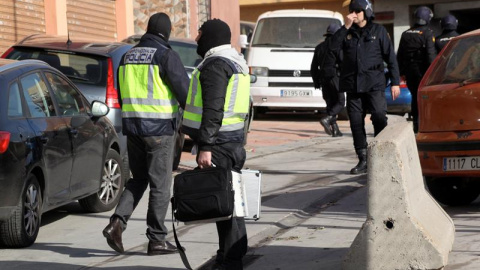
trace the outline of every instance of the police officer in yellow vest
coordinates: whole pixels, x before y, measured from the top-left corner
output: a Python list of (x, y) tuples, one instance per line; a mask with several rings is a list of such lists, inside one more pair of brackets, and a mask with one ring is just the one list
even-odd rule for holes
[(170, 191), (171, 187), (174, 140), (179, 109), (179, 105), (184, 109), (189, 79), (178, 54), (172, 50), (168, 42), (171, 29), (171, 21), (166, 13), (156, 13), (149, 19), (147, 31), (142, 37), (139, 43), (124, 55), (119, 67), (118, 73), (122, 110), (122, 132), (127, 135), (127, 145), (130, 168), (133, 176), (127, 183), (114, 214), (110, 219), (110, 224), (102, 231), (110, 247), (119, 253), (123, 253), (122, 232), (126, 229), (127, 222), (148, 186), (150, 186), (147, 220), (148, 255), (156, 255), (174, 253), (178, 251), (176, 247), (165, 240), (168, 231), (164, 224), (164, 221), (171, 196)]
[[(197, 163), (199, 168), (206, 168), (213, 165), (236, 171), (240, 171), (245, 163), (246, 153), (243, 147), (244, 124), (248, 111), (250, 99), (250, 79), (247, 66), (242, 54), (238, 53), (230, 44), (231, 34), (229, 26), (224, 22), (218, 19), (205, 21), (199, 30), (196, 40), (198, 44), (197, 53), (204, 59), (193, 72), (187, 97), (182, 127), (182, 131), (193, 139), (198, 148)], [(216, 223), (219, 240), (219, 247), (213, 269), (243, 269), (242, 259), (247, 250), (247, 238), (244, 218), (232, 218), (232, 219)]]

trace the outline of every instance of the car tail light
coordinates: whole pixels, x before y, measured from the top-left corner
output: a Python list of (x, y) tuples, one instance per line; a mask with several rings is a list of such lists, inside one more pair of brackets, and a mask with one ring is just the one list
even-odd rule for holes
[(119, 109), (121, 108), (119, 102), (119, 96), (117, 90), (114, 85), (114, 74), (113, 63), (111, 59), (112, 58), (108, 58), (108, 69), (107, 80), (106, 99), (106, 103), (110, 108)]
[(1, 55), (1, 58), (6, 58), (14, 49), (15, 48), (11, 47)]
[(7, 149), (9, 144), (10, 138), (10, 132), (0, 131), (0, 154), (4, 153)]

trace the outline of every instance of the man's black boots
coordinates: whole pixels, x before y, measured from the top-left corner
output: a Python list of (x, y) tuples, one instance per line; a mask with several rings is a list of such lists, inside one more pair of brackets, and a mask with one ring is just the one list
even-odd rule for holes
[(353, 174), (360, 174), (367, 173), (367, 149), (365, 148), (366, 149), (361, 149), (357, 151), (357, 153), (359, 160), (358, 164), (353, 168), (351, 169), (350, 173)]
[(343, 136), (343, 135), (340, 130), (337, 123), (336, 122), (331, 124), (332, 130), (332, 137), (339, 137)]
[(331, 136), (333, 132), (332, 133), (331, 122), (334, 116), (332, 116), (328, 115), (322, 118), (321, 117), (320, 124), (323, 126), (326, 133)]

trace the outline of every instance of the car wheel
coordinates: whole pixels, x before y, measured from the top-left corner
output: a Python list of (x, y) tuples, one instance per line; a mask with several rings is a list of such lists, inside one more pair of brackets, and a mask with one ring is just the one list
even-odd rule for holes
[(480, 179), (469, 178), (453, 177), (442, 177), (436, 178), (430, 177), (426, 177), (425, 181), (429, 191), (432, 196), (439, 202), (446, 205), (451, 206), (459, 206), (466, 205), (472, 202), (477, 198), (480, 193)]
[(175, 138), (174, 154), (173, 165), (173, 170), (177, 170), (179, 166), (183, 149), (185, 138), (185, 134), (179, 131), (176, 135)]
[(18, 248), (27, 247), (33, 244), (37, 237), (41, 223), (41, 211), (42, 199), (40, 186), (35, 175), (30, 174), (27, 179), (27, 184), (25, 189), (22, 194), (22, 198), (19, 204), (14, 211), (10, 219), (0, 224), (0, 244), (4, 246)]
[(123, 167), (123, 162), (119, 154), (114, 149), (110, 149), (107, 155), (104, 165), (101, 181), (100, 189), (98, 192), (87, 197), (79, 200), (80, 205), (88, 212), (103, 212), (111, 210), (117, 205), (124, 187), (124, 177), (122, 176), (123, 172), (122, 165)]

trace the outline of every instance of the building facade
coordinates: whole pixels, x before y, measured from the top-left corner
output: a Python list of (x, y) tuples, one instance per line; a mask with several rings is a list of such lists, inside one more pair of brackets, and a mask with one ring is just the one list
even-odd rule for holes
[[(76, 38), (94, 38), (98, 40), (115, 41), (120, 41), (133, 34), (141, 34), (145, 32), (149, 17), (156, 12), (163, 12), (168, 13), (172, 21), (172, 37), (196, 38), (198, 29), (205, 20), (212, 18), (220, 18), (228, 23), (232, 31), (232, 43), (238, 48), (238, 37), (240, 32), (239, 5), (238, 0), (228, 0), (229, 4), (225, 6), (225, 0), (79, 0), (1, 0), (0, 5), (0, 54), (16, 42), (32, 34), (69, 35), (72, 40)], [(228, 5), (228, 9), (222, 8)]]

